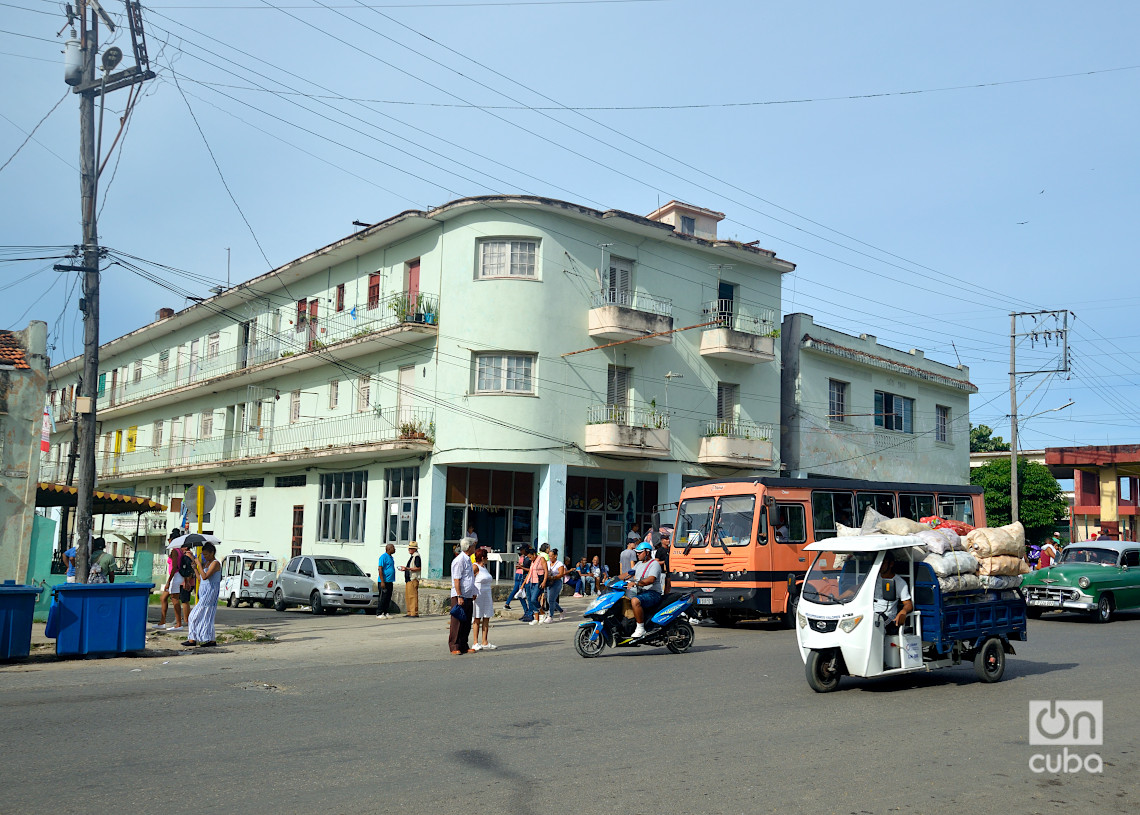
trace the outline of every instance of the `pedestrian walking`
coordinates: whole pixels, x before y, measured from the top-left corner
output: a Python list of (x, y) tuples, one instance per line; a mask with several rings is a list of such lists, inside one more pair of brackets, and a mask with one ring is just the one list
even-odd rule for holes
[(216, 645), (215, 622), (220, 589), (221, 575), (220, 563), (216, 560), (216, 549), (213, 543), (207, 542), (201, 546), (201, 561), (187, 554), (193, 564), (200, 587), (198, 602), (189, 615), (189, 626), (188, 639), (182, 642), (183, 646), (191, 647), (196, 646), (211, 647)]
[(528, 624), (533, 625), (540, 623), (544, 618), (539, 605), (539, 596), (546, 581), (546, 576), (548, 569), (548, 563), (543, 555), (549, 548), (549, 544), (543, 543), (539, 548), (539, 554), (532, 559), (524, 587), (530, 608), (531, 619), (527, 620)]
[(473, 625), (474, 639), (472, 650), (476, 651), (487, 650), (494, 650), (495, 646), (488, 641), (490, 620), (493, 615), (492, 576), (488, 566), (488, 555), (486, 547), (479, 547), (476, 551), (474, 568), (474, 581), (476, 593), (474, 605), (474, 621)]
[(395, 548), (394, 544), (388, 543), (380, 557), (378, 565), (379, 589), (379, 598), (376, 618), (381, 619), (390, 619), (389, 610), (394, 586), (396, 569), (393, 555)]
[(563, 576), (566, 570), (564, 563), (558, 559), (558, 549), (551, 549), (551, 561), (547, 576), (547, 581), (545, 586), (547, 601), (547, 612), (545, 618), (545, 623), (553, 623), (553, 614), (558, 613), (560, 622), (564, 617), (564, 613), (558, 601), (563, 585)]
[(422, 569), (422, 562), (418, 550), (418, 544), (414, 541), (409, 544), (409, 557), (406, 565), (398, 568), (404, 572), (405, 586), (405, 604), (406, 610), (405, 617), (418, 617), (418, 596), (420, 577)]
[(76, 568), (77, 546), (72, 546), (64, 552), (62, 557), (64, 565), (66, 566), (66, 583), (77, 583), (76, 572)]
[[(512, 589), (503, 607), (505, 610), (509, 610), (511, 603), (520, 589), (526, 576), (526, 568), (523, 564), (524, 557), (529, 550), (529, 545), (523, 544), (519, 551), (514, 571), (514, 581)], [(524, 617), (526, 614), (526, 604), (525, 600), (520, 600), (524, 607)]]
[(529, 545), (523, 545), (517, 569), (522, 571), (522, 579), (516, 581), (522, 594), (520, 600), (523, 610), (523, 614), (520, 618), (521, 622), (531, 623), (534, 619), (534, 608), (526, 587), (526, 582), (535, 557), (533, 548)]
[(473, 565), (470, 559), (469, 553), (473, 544), (470, 539), (464, 538), (460, 542), (451, 565), (452, 588), (451, 603), (451, 614), (449, 632), (449, 648), (452, 655), (466, 654), (470, 650), (469, 641), (473, 615), (475, 591)]

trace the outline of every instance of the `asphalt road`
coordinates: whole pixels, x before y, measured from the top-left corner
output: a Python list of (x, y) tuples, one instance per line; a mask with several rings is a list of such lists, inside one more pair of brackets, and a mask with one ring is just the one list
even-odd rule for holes
[[(241, 643), (180, 653), (170, 637), (157, 637), (146, 657), (63, 661), (42, 659), (0, 667), (0, 813), (221, 812), (329, 813), (746, 813), (780, 811), (796, 813), (1135, 813), (1140, 807), (1140, 719), (1135, 676), (1140, 660), (1140, 614), (1101, 626), (1071, 616), (1030, 622), (1030, 642), (1018, 644), (1003, 683), (979, 685), (970, 666), (890, 680), (845, 680), (839, 692), (818, 696), (807, 687), (792, 632), (760, 625), (731, 630), (701, 625), (693, 651), (681, 656), (657, 649), (607, 651), (600, 659), (582, 660), (570, 644), (574, 621), (539, 627), (509, 621), (492, 629), (496, 652), (457, 657), (447, 654), (445, 618), (396, 619), (219, 609), (219, 621), (264, 630), (279, 639), (273, 643)], [(1033, 773), (1028, 762), (1042, 749), (1028, 745), (1030, 700), (1104, 700), (1104, 745), (1071, 750), (1101, 755), (1103, 773)]]

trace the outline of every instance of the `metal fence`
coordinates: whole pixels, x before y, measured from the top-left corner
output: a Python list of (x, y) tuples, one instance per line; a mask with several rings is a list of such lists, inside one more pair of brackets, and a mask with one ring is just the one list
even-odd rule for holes
[(664, 317), (672, 317), (672, 300), (665, 298), (659, 297), (642, 292), (609, 290), (608, 289), (592, 293), (590, 307), (595, 308), (606, 306), (617, 306)]
[(704, 436), (711, 437), (728, 437), (736, 439), (770, 441), (773, 437), (773, 426), (768, 423), (760, 424), (747, 421), (736, 421), (724, 419), (713, 419), (706, 422)]
[(775, 335), (775, 314), (773, 309), (759, 308), (731, 299), (718, 299), (704, 303), (703, 314), (708, 321), (717, 320), (718, 326), (741, 332), (759, 336)]
[(665, 429), (669, 427), (668, 415), (659, 411), (653, 407), (645, 408), (623, 405), (605, 404), (588, 407), (587, 424), (615, 424), (632, 427), (641, 427), (657, 429)]

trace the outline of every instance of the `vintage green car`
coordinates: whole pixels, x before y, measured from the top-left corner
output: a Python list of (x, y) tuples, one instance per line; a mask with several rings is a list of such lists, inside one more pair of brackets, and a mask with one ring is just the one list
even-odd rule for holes
[(1056, 565), (1027, 574), (1022, 583), (1029, 617), (1038, 618), (1046, 610), (1090, 612), (1099, 623), (1108, 622), (1116, 610), (1140, 608), (1140, 544), (1126, 541), (1100, 540), (1071, 544), (1064, 549)]

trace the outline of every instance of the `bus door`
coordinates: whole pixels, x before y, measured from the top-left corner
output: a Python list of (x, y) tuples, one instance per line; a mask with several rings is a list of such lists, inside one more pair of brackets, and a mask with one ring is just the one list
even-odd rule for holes
[(799, 583), (807, 569), (807, 554), (801, 550), (808, 541), (807, 516), (807, 505), (802, 502), (776, 501), (769, 509), (771, 520), (770, 548), (772, 589), (772, 610), (781, 610), (785, 608), (788, 595), (788, 573), (794, 574)]

